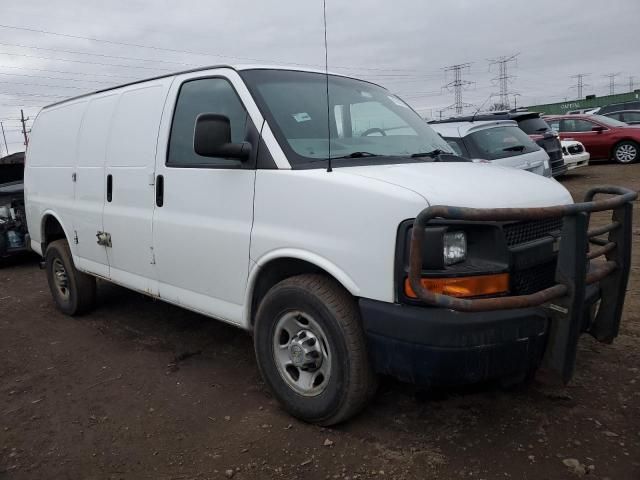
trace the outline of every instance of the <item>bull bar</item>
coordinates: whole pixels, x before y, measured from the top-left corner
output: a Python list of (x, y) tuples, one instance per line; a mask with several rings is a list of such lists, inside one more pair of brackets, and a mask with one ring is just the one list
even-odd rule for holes
[[(584, 324), (586, 290), (589, 285), (599, 284), (600, 302), (597, 313), (588, 328), (589, 333), (602, 342), (611, 343), (618, 333), (631, 262), (632, 222), (633, 201), (637, 199), (638, 193), (627, 188), (606, 185), (590, 189), (581, 203), (535, 208), (472, 208), (436, 205), (427, 207), (419, 213), (414, 222), (411, 235), (409, 266), (409, 282), (418, 299), (427, 305), (463, 312), (481, 312), (542, 306), (548, 309), (551, 318), (548, 345), (542, 365), (559, 376), (567, 383), (573, 374), (578, 339)], [(425, 228), (435, 218), (448, 220), (505, 222), (563, 218), (554, 285), (534, 293), (525, 295), (465, 299), (432, 292), (425, 288), (421, 282)], [(611, 223), (589, 229), (590, 213), (610, 211), (612, 215)], [(611, 195), (601, 200), (594, 200), (597, 195)], [(605, 261), (590, 261), (603, 256)]]

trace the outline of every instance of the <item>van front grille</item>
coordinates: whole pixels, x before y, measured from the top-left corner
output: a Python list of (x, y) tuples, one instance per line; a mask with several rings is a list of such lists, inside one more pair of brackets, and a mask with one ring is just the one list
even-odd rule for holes
[(555, 284), (555, 280), (556, 260), (515, 272), (511, 275), (511, 295), (526, 295), (534, 293), (552, 286)]
[(507, 245), (510, 247), (540, 239), (551, 234), (559, 235), (562, 227), (562, 218), (547, 219), (518, 222), (503, 225), (503, 230)]

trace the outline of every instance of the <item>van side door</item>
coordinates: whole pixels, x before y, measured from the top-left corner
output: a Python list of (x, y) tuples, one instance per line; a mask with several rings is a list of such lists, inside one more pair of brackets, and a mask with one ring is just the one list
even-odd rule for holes
[(105, 167), (107, 141), (112, 118), (119, 96), (116, 92), (112, 92), (91, 99), (85, 110), (80, 129), (77, 151), (76, 175), (73, 222), (75, 241), (77, 241), (76, 254), (76, 266), (80, 269), (109, 279), (109, 269), (106, 246), (98, 244), (96, 235), (98, 231), (103, 231), (103, 213), (106, 196)]
[(110, 127), (105, 172), (106, 201), (104, 209), (103, 234), (99, 240), (106, 246), (110, 269), (111, 280), (127, 287), (153, 295), (157, 295), (157, 283), (153, 256), (152, 223), (154, 204), (154, 180), (155, 160), (159, 128), (164, 105), (172, 77), (130, 85), (121, 90)]
[[(153, 224), (154, 248), (160, 295), (163, 299), (232, 323), (241, 323), (249, 266), (250, 236), (253, 218), (253, 203), (255, 175), (255, 156), (258, 146), (258, 131), (255, 125), (262, 125), (262, 120), (245, 86), (236, 72), (227, 69), (218, 74), (196, 72), (176, 77), (169, 96), (161, 130), (156, 167), (156, 205)], [(194, 134), (196, 119), (201, 113), (217, 113), (229, 117), (233, 142), (249, 141), (252, 145), (251, 159), (243, 162), (235, 159), (202, 157), (194, 152)], [(248, 113), (247, 102), (254, 111), (253, 117)]]

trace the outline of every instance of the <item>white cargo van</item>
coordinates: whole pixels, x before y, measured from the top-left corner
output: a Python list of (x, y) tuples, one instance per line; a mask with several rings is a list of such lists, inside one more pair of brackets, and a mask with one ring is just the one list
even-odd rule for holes
[[(61, 102), (44, 108), (35, 121), (27, 155), (25, 181), (26, 208), (33, 249), (42, 255), (52, 295), (59, 309), (70, 315), (86, 313), (94, 306), (97, 277), (241, 327), (253, 334), (258, 365), (267, 384), (289, 412), (307, 421), (328, 425), (347, 419), (360, 410), (375, 391), (377, 373), (423, 384), (456, 384), (530, 374), (541, 364), (567, 381), (572, 373), (577, 337), (587, 330), (603, 341), (611, 341), (617, 332), (629, 268), (631, 191), (611, 186), (591, 192), (586, 204), (573, 204), (569, 193), (555, 181), (519, 170), (463, 161), (409, 106), (380, 86), (344, 76), (277, 68), (219, 66), (195, 70), (134, 83)], [(589, 211), (614, 210), (615, 222), (588, 232)], [(594, 194), (614, 194), (593, 203)], [(587, 252), (589, 240), (599, 246)]]

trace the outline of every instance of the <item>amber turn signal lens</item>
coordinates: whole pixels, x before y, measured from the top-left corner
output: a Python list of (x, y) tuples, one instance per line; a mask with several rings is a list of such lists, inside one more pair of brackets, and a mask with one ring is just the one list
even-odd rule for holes
[[(485, 275), (451, 278), (422, 278), (421, 281), (423, 287), (432, 292), (457, 297), (469, 297), (493, 295), (507, 293), (509, 289), (509, 273)], [(405, 281), (404, 290), (407, 296), (413, 298), (417, 298), (417, 296), (411, 287), (408, 277)]]

